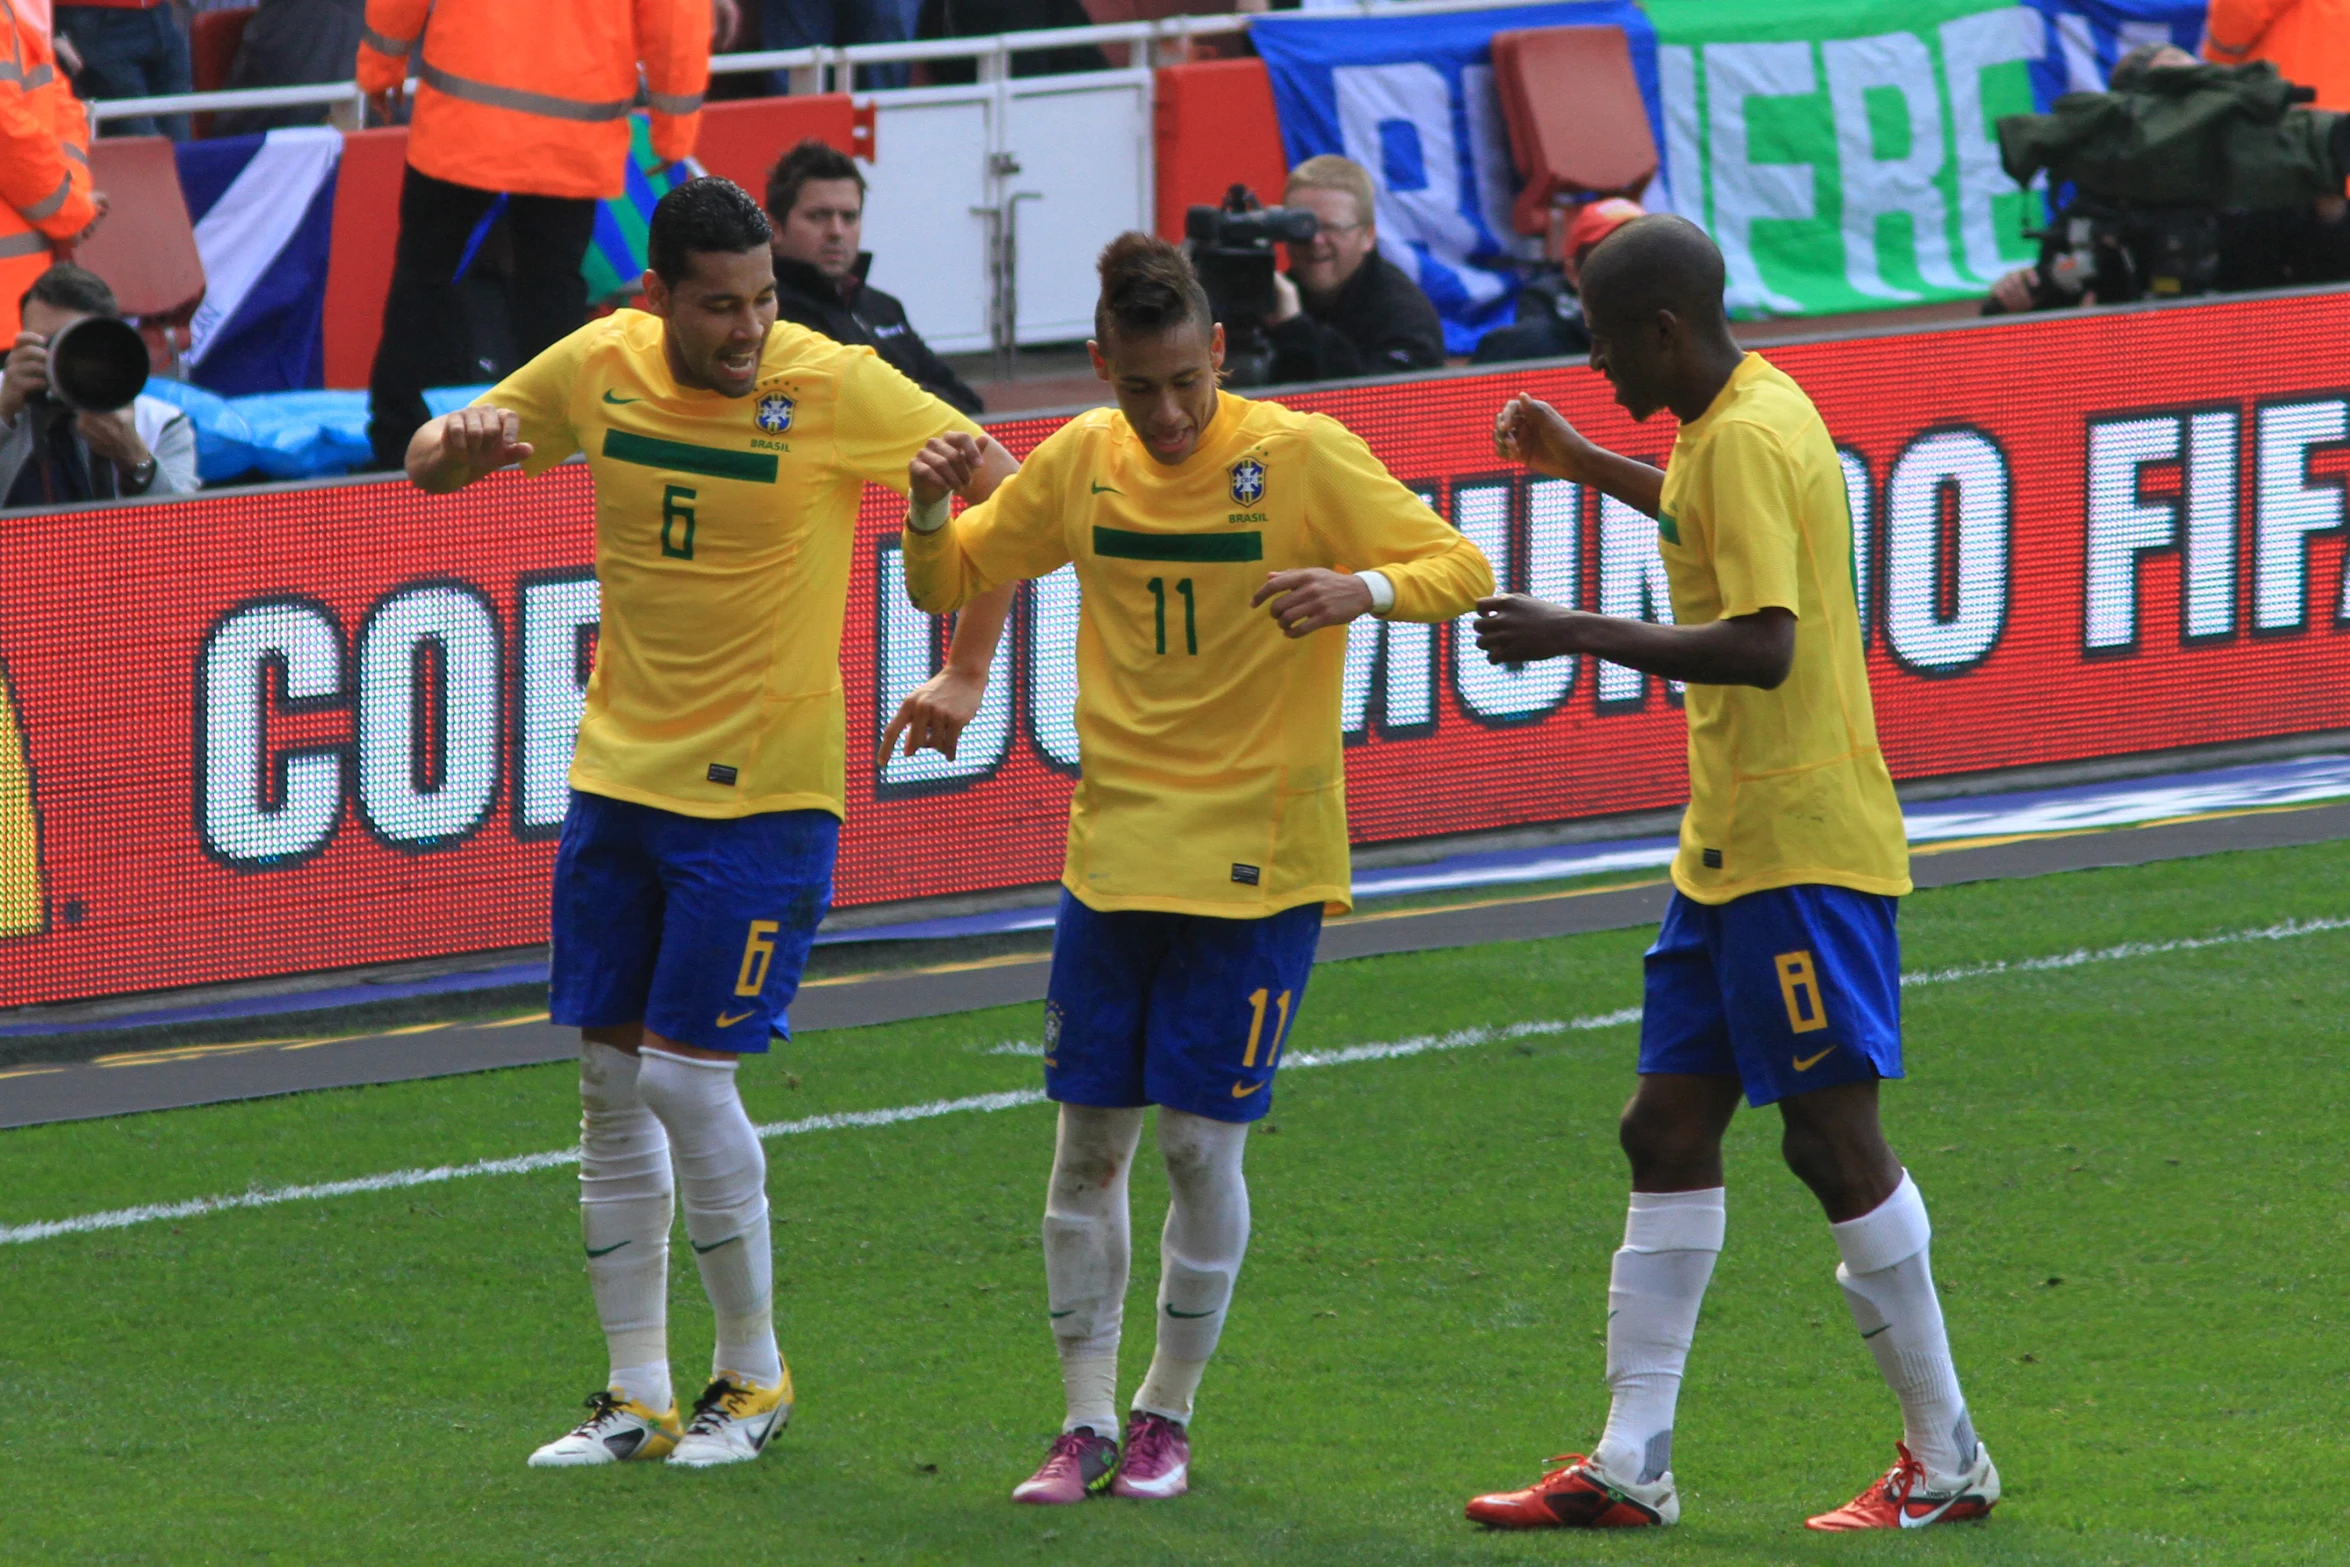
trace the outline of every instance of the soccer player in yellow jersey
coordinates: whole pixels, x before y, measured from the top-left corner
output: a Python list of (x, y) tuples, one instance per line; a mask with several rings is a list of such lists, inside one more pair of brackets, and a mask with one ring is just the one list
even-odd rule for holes
[[(753, 1459), (790, 1416), (791, 1381), (773, 1334), (771, 1254), (763, 1152), (735, 1087), (736, 1060), (781, 1035), (812, 937), (826, 909), (843, 796), (844, 716), (838, 653), (858, 502), (867, 480), (904, 487), (908, 462), (932, 436), (957, 431), (976, 453), (963, 492), (978, 500), (1014, 465), (1006, 452), (873, 354), (777, 321), (767, 221), (756, 202), (724, 179), (700, 178), (665, 194), (651, 218), (645, 313), (627, 309), (573, 332), (465, 409), (424, 426), (407, 452), (408, 474), (426, 491), (452, 491), (512, 462), (533, 475), (582, 452), (594, 478), (601, 624), (554, 874), (551, 1017), (582, 1029), (581, 1213), (588, 1272), (612, 1365), (584, 1423), (531, 1455), (535, 1466), (658, 1459), (694, 1467)], [(687, 1231), (718, 1328), (711, 1380), (681, 1430), (670, 1385), (665, 1312), (673, 1192), (682, 1192)]]
[(1825, 1208), (1842, 1262), (1837, 1274), (1855, 1323), (1899, 1399), (1907, 1437), (1894, 1467), (1847, 1506), (1808, 1520), (1814, 1530), (1906, 1528), (1984, 1516), (1999, 1497), (1999, 1479), (1962, 1399), (1929, 1266), (1926, 1206), (1879, 1129), (1879, 1079), (1902, 1076), (1896, 900), (1910, 889), (1903, 822), (1877, 739), (1858, 626), (1850, 517), (1836, 449), (1815, 408), (1793, 380), (1735, 344), (1722, 308), (1723, 262), (1710, 240), (1684, 218), (1651, 215), (1618, 229), (1589, 256), (1581, 293), (1594, 340), (1591, 358), (1636, 421), (1669, 407), (1681, 425), (1665, 471), (1597, 448), (1543, 402), (1514, 397), (1496, 420), (1497, 448), (1539, 472), (1595, 487), (1657, 518), (1675, 625), (1598, 616), (1508, 594), (1480, 604), (1479, 644), (1496, 663), (1585, 653), (1686, 683), (1691, 793), (1672, 870), (1675, 892), (1647, 961), (1638, 1087), (1621, 1120), (1633, 1186), (1624, 1244), (1614, 1257), (1606, 1349), (1612, 1408), (1600, 1443), (1524, 1490), (1476, 1498), (1468, 1516), (1497, 1527), (1669, 1525), (1680, 1514), (1670, 1463), (1675, 1404), (1700, 1305), (1726, 1230), (1721, 1139), (1739, 1098), (1781, 1108), (1785, 1159)]
[[(920, 608), (941, 615), (991, 589), (1074, 562), (1081, 589), (1077, 715), (1083, 771), (1073, 802), (1045, 1025), (1047, 1089), (1061, 1110), (1042, 1233), (1050, 1320), (1062, 1361), (1067, 1421), (1038, 1472), (1013, 1492), (1019, 1502), (1077, 1502), (1100, 1490), (1160, 1499), (1186, 1490), (1193, 1397), (1221, 1330), (1249, 1233), (1242, 1155), (1301, 1004), (1323, 914), (1350, 906), (1340, 709), (1345, 637), (1324, 633), (1368, 612), (1433, 622), (1464, 614), (1493, 581), (1488, 563), (1337, 422), (1218, 391), (1224, 336), (1187, 261), (1163, 240), (1129, 232), (1103, 251), (1092, 360), (1119, 406), (1077, 417), (1044, 441), (988, 501), (949, 520), (948, 493), (969, 485), (980, 454), (968, 438), (946, 435), (916, 459), (904, 550), (909, 593)], [(1163, 1234), (1155, 1356), (1132, 1406), (1121, 1466), (1114, 1384), (1130, 1251), (1127, 1176), (1150, 1104), (1172, 1192)]]

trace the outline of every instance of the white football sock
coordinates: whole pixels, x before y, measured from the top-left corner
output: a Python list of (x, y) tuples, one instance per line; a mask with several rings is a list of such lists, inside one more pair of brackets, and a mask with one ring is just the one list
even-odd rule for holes
[(642, 1052), (639, 1091), (669, 1133), (689, 1238), (717, 1323), (712, 1375), (729, 1370), (773, 1387), (783, 1370), (773, 1326), (773, 1276), (764, 1151), (742, 1104), (736, 1082), (736, 1062), (684, 1058), (648, 1048)]
[(668, 1245), (673, 1218), (673, 1187), (667, 1136), (638, 1091), (638, 1057), (598, 1043), (583, 1045), (580, 1086), (582, 1105), (580, 1164), (581, 1225), (591, 1289), (610, 1354), (610, 1387), (659, 1413), (673, 1403), (666, 1339)]
[(1922, 1197), (1906, 1172), (1894, 1193), (1867, 1215), (1831, 1226), (1842, 1260), (1836, 1273), (1854, 1320), (1903, 1410), (1906, 1446), (1934, 1480), (1956, 1480), (1974, 1464), (1977, 1442), (1957, 1379), (1929, 1261), (1930, 1223)]
[(1685, 1192), (1631, 1194), (1624, 1242), (1612, 1261), (1607, 1332), (1607, 1378), (1612, 1396), (1608, 1423), (1591, 1458), (1610, 1474), (1642, 1484), (1653, 1483), (1669, 1469), (1676, 1405), (1702, 1299), (1724, 1240), (1726, 1224), (1725, 1188), (1719, 1187)]
[(1066, 1405), (1065, 1432), (1088, 1426), (1099, 1435), (1115, 1437), (1120, 1430), (1115, 1404), (1116, 1363), (1131, 1252), (1128, 1181), (1144, 1115), (1140, 1109), (1110, 1109), (1064, 1104), (1059, 1109), (1055, 1157), (1042, 1229), (1049, 1316), (1062, 1366)]
[(1250, 1125), (1216, 1121), (1163, 1107), (1158, 1112), (1157, 1137), (1167, 1169), (1171, 1202), (1162, 1235), (1162, 1273), (1158, 1293), (1156, 1347), (1148, 1373), (1133, 1402), (1133, 1409), (1188, 1423), (1199, 1383), (1218, 1342), (1250, 1234), (1250, 1209), (1242, 1165)]

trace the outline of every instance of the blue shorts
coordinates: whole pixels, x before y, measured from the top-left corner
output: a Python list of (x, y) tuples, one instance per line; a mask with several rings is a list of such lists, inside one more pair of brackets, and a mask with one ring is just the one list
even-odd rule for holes
[(775, 812), (730, 819), (699, 818), (574, 790), (564, 820), (554, 874), (550, 1016), (562, 1026), (611, 1027), (640, 1022), (662, 1037), (703, 1048), (749, 1054), (767, 1051), (770, 1034), (788, 1038), (786, 1010), (798, 987), (814, 934), (828, 909), (839, 822), (821, 809)]
[(1848, 1081), (1902, 1077), (1897, 898), (1826, 885), (1800, 885), (1749, 894), (1722, 905), (1704, 905), (1675, 892), (1658, 937), (1645, 956), (1645, 991), (1638, 1070), (1643, 1074), (1737, 1075), (1753, 1107)]
[(1276, 1065), (1303, 999), (1322, 923), (1322, 905), (1314, 902), (1260, 918), (1230, 918), (1143, 911), (1098, 912), (1063, 890), (1058, 913), (1044, 1027), (1047, 1092), (1054, 1101), (1112, 1109), (1157, 1104), (1223, 1122), (1250, 1122), (1267, 1114)]

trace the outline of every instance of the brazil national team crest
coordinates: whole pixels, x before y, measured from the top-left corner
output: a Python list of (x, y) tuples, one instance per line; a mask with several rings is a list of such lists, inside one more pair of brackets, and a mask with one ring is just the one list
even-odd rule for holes
[(1245, 457), (1233, 465), (1230, 471), (1230, 494), (1234, 502), (1246, 506), (1255, 504), (1263, 495), (1265, 487), (1265, 468), (1263, 463), (1252, 457)]
[(779, 394), (769, 394), (758, 399), (755, 415), (756, 423), (759, 429), (769, 434), (781, 434), (789, 430), (792, 424), (795, 404), (790, 397)]

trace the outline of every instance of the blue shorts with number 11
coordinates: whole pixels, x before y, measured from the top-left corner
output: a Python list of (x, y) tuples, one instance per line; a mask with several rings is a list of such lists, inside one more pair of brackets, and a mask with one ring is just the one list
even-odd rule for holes
[(1701, 904), (1675, 891), (1656, 942), (1645, 956), (1646, 984), (1638, 1070), (1644, 1074), (1737, 1075), (1753, 1107), (1845, 1082), (1902, 1076), (1897, 898), (1811, 883), (1753, 893), (1720, 905)]
[(1045, 1025), (1047, 1092), (1054, 1101), (1110, 1109), (1156, 1104), (1224, 1122), (1250, 1122), (1266, 1115), (1273, 1076), (1303, 1000), (1322, 924), (1323, 905), (1313, 902), (1259, 918), (1231, 918), (1146, 911), (1095, 911), (1064, 890), (1057, 919)]

